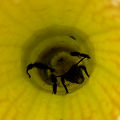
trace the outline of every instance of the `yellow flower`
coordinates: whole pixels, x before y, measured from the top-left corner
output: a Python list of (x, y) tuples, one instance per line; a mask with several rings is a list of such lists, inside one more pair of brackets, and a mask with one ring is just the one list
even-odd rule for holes
[[(23, 0), (1, 0), (0, 3), (0, 120), (119, 120), (120, 118), (120, 62), (119, 58), (120, 54), (120, 0), (92, 0), (91, 1), (85, 0), (30, 0), (29, 1)], [(95, 54), (94, 58), (95, 60), (94, 64), (94, 68), (92, 72), (88, 83), (87, 83), (82, 87), (78, 90), (70, 94), (62, 96), (58, 95), (54, 95), (43, 91), (39, 89), (34, 85), (32, 83), (25, 72), (26, 63), (28, 64), (26, 60), (32, 59), (28, 57), (30, 53), (34, 56), (32, 52), (32, 46), (30, 48), (29, 44), (34, 46), (38, 43), (33, 42), (31, 37), (37, 32), (35, 31), (43, 30), (50, 27), (48, 26), (65, 26), (69, 28), (74, 28), (81, 31), (89, 36), (89, 40), (94, 49), (91, 53)], [(35, 59), (33, 56), (33, 61)]]

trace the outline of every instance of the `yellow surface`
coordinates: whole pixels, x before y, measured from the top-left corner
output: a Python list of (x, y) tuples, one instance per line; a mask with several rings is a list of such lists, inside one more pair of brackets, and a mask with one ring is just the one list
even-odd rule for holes
[[(120, 120), (120, 1), (118, 0), (0, 0), (0, 120)], [(53, 24), (71, 26), (75, 27), (83, 31), (89, 35), (91, 41), (95, 48), (96, 64), (95, 69), (90, 78), (89, 82), (86, 86), (74, 93), (63, 97), (50, 94), (46, 94), (40, 91), (33, 86), (26, 78), (22, 73), (21, 64), (21, 58), (23, 50), (23, 46), (26, 41), (35, 31)]]

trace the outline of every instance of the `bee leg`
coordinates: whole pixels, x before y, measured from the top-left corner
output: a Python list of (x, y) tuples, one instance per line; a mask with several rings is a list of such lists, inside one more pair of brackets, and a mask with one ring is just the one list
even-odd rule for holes
[(79, 68), (84, 70), (84, 71), (89, 78), (89, 75), (87, 71), (85, 66), (84, 65), (80, 65)]
[(53, 93), (56, 94), (57, 90), (57, 80), (55, 75), (54, 74), (50, 74), (52, 75), (50, 76), (53, 83)]
[(43, 70), (50, 69), (52, 73), (53, 72), (56, 71), (52, 68), (42, 63), (35, 62), (34, 64), (30, 64), (27, 66), (27, 70), (26, 71), (30, 79), (30, 77), (31, 77), (28, 71), (33, 68), (35, 67), (41, 69), (45, 69)]
[(86, 54), (78, 52), (71, 52), (71, 54), (70, 52), (71, 56), (79, 56), (90, 59), (90, 56)]
[(79, 56), (81, 54), (78, 52), (70, 52), (70, 55), (73, 56)]
[(45, 69), (43, 70), (50, 69), (52, 73), (53, 72), (55, 71), (55, 70), (47, 65), (46, 65), (42, 63), (35, 62), (34, 65), (34, 67), (41, 69)]
[(27, 66), (27, 70), (26, 71), (29, 77), (30, 79), (31, 77), (31, 76), (28, 71), (34, 67), (34, 64), (30, 64)]
[(66, 91), (66, 93), (69, 93), (67, 88), (65, 84), (64, 77), (61, 77), (61, 81)]

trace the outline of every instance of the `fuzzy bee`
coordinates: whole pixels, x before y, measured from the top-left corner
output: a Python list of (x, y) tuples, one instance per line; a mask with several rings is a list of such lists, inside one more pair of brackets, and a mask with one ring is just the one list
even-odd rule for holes
[[(70, 93), (69, 92), (66, 85), (65, 84), (65, 80), (70, 82), (72, 83), (81, 84), (83, 83), (85, 78), (84, 77), (82, 72), (83, 70), (86, 74), (88, 78), (89, 76), (89, 75), (86, 69), (85, 65), (79, 65), (79, 63), (83, 61), (85, 58), (90, 59), (90, 56), (86, 54), (77, 52), (71, 52), (70, 55), (72, 56), (76, 56), (80, 57), (78, 56), (82, 57), (76, 64), (72, 65), (70, 69), (65, 73), (63, 75), (59, 75), (57, 76), (54, 74), (55, 70), (54, 68), (50, 67), (47, 65), (42, 63), (36, 62), (34, 64), (30, 64), (27, 66), (27, 70), (26, 71), (29, 76), (30, 77), (31, 77), (28, 71), (33, 68), (35, 67), (39, 69), (49, 70), (48, 69), (52, 72), (51, 73), (50, 77), (53, 84), (53, 93), (56, 94), (57, 92), (57, 78), (60, 77), (61, 79), (61, 81), (66, 91), (66, 93)], [(80, 78), (80, 82), (79, 80)]]

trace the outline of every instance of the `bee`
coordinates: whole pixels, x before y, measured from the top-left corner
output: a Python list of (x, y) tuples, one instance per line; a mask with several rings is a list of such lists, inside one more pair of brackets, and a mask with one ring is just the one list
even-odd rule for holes
[(53, 84), (53, 93), (56, 94), (57, 92), (57, 78), (59, 77), (61, 78), (61, 82), (64, 87), (66, 91), (66, 94), (69, 93), (69, 92), (66, 85), (65, 84), (65, 80), (71, 82), (71, 83), (82, 84), (84, 82), (85, 78), (84, 78), (82, 70), (84, 71), (88, 78), (89, 76), (89, 75), (86, 69), (85, 65), (79, 65), (79, 63), (83, 61), (85, 58), (90, 59), (90, 56), (86, 54), (78, 52), (70, 52), (71, 57), (72, 56), (76, 56), (80, 57), (78, 56), (82, 57), (76, 64), (72, 65), (70, 69), (65, 73), (62, 75), (58, 75), (57, 77), (54, 73), (55, 71), (55, 69), (47, 65), (42, 63), (36, 62), (34, 64), (30, 64), (27, 66), (27, 70), (26, 71), (30, 79), (30, 77), (31, 77), (28, 71), (33, 68), (35, 67), (39, 69), (49, 70), (48, 69), (52, 72), (51, 73), (50, 78)]

